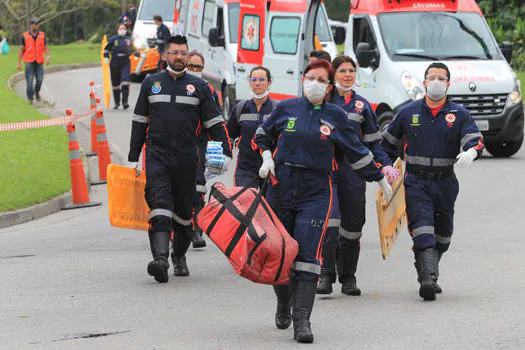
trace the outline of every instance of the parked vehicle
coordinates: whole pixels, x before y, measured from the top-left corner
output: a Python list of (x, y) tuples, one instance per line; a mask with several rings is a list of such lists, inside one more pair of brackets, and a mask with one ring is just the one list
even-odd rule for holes
[(356, 81), (357, 91), (374, 104), (381, 128), (384, 129), (393, 118), (397, 110), (405, 104), (423, 97), (425, 92), (422, 84), (426, 67), (433, 61), (441, 61), (449, 67), (452, 76), (450, 89), (448, 93), (450, 100), (462, 105), (470, 111), (477, 125), (484, 135), (486, 148), (494, 157), (510, 157), (519, 150), (523, 141), (524, 112), (519, 82), (509, 63), (512, 58), (512, 46), (503, 42), (499, 47), (486, 22), (480, 9), (474, 0), (352, 0), (345, 45), (345, 54), (356, 58), (359, 65)]

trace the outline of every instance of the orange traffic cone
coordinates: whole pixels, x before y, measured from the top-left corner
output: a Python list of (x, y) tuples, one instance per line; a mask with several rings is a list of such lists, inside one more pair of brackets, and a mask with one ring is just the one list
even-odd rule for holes
[(107, 183), (107, 167), (111, 162), (111, 157), (110, 152), (103, 115), (102, 109), (98, 109), (96, 113), (96, 119), (97, 141), (98, 162), (99, 174), (99, 180), (92, 182), (92, 185), (104, 184)]
[(90, 100), (90, 111), (93, 113), (90, 118), (91, 145), (91, 152), (86, 153), (86, 156), (93, 156), (97, 155), (97, 146), (96, 123), (96, 116), (94, 112), (97, 107), (96, 97), (94, 87), (94, 82), (90, 80), (89, 86), (90, 84), (90, 94), (89, 92)]
[[(97, 206), (101, 204), (101, 202), (90, 202), (84, 170), (80, 152), (79, 142), (77, 141), (75, 125), (73, 122), (69, 122), (67, 126), (69, 151), (70, 157), (70, 173), (72, 188), (72, 196), (73, 204), (62, 209), (70, 209)], [(71, 110), (67, 110), (66, 113), (71, 117)]]

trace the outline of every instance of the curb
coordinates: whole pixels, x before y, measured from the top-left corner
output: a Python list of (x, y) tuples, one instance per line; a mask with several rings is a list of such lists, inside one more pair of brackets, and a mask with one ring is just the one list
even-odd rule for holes
[[(4, 228), (41, 218), (60, 211), (62, 208), (72, 203), (72, 193), (69, 191), (50, 200), (33, 206), (8, 212), (0, 213), (0, 228)], [(97, 67), (101, 63), (79, 63), (81, 64), (59, 65), (44, 68), (44, 74), (71, 70)], [(10, 90), (14, 91), (14, 85), (25, 78), (25, 72), (14, 73), (8, 80), (7, 83)], [(91, 178), (89, 168), (86, 157), (83, 157), (84, 172), (88, 186), (88, 191), (90, 191)]]

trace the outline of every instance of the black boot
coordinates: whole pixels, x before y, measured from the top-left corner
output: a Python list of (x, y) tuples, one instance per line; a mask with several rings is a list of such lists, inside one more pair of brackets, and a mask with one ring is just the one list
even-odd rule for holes
[(436, 273), (437, 267), (438, 251), (434, 248), (428, 248), (421, 251), (415, 251), (416, 261), (415, 266), (419, 268), (418, 272), (419, 272), (418, 280), (420, 284), (419, 294), (422, 299), (427, 300), (436, 300), (436, 283), (437, 277)]
[(435, 288), (436, 294), (440, 294), (442, 293), (442, 289), (437, 282), (437, 281), (439, 277), (439, 264), (443, 253), (440, 251), (438, 251), (436, 267), (436, 275)]
[(192, 244), (193, 248), (201, 248), (206, 247), (206, 242), (203, 238), (203, 233), (201, 229), (196, 225), (194, 226), (192, 237)]
[(171, 257), (174, 268), (174, 276), (189, 276), (189, 271), (186, 263), (186, 259), (185, 255), (191, 243), (191, 236), (192, 226), (182, 226), (177, 224), (173, 225), (174, 231), (174, 235), (172, 244), (173, 248)]
[(149, 232), (150, 247), (154, 260), (149, 263), (147, 267), (147, 271), (149, 275), (153, 276), (157, 282), (162, 283), (167, 283), (169, 278), (168, 275), (169, 262), (168, 264), (170, 233), (171, 232)]
[(113, 89), (114, 102), (114, 106), (113, 109), (117, 111), (120, 105), (120, 96), (121, 92), (120, 88), (117, 88)]
[(361, 295), (361, 290), (357, 287), (355, 275), (357, 267), (360, 251), (360, 240), (349, 240), (345, 244), (339, 247), (337, 262), (337, 268), (339, 276), (339, 281), (342, 285), (341, 290), (342, 293), (348, 295), (357, 296)]
[(128, 101), (129, 95), (129, 88), (130, 90), (129, 82), (123, 82), (122, 87), (122, 102), (124, 110), (128, 109), (129, 107)]
[(275, 286), (274, 284), (273, 288), (275, 293), (277, 297), (277, 308), (275, 316), (275, 323), (278, 329), (287, 329), (291, 325), (292, 319), (291, 313), (292, 299), (292, 290), (291, 285), (283, 285)]
[(336, 270), (335, 263), (336, 247), (336, 243), (325, 243), (322, 250), (323, 263), (321, 267), (321, 275), (319, 285), (318, 283), (316, 294), (332, 294), (333, 290), (332, 284), (336, 282)]
[(294, 339), (300, 343), (312, 343), (314, 339), (311, 329), (310, 317), (315, 299), (317, 284), (315, 281), (309, 281), (293, 280), (293, 295), (292, 299), (293, 304), (292, 313), (294, 333)]

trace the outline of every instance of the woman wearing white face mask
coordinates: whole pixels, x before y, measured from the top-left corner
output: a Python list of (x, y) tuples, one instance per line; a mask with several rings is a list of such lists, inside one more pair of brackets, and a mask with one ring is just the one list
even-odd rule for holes
[[(338, 201), (340, 213), (334, 213), (335, 215), (340, 214), (340, 225), (329, 229), (325, 239), (325, 245), (323, 251), (323, 264), (321, 272), (321, 280), (317, 289), (318, 294), (332, 294), (332, 285), (336, 279), (335, 257), (337, 256), (337, 271), (342, 293), (348, 295), (360, 295), (361, 291), (357, 286), (355, 277), (360, 251), (360, 240), (366, 216), (365, 210), (366, 204), (366, 183), (352, 169), (349, 162), (344, 160), (336, 173)], [(343, 108), (348, 114), (348, 119), (356, 131), (361, 141), (372, 153), (376, 162), (381, 164), (382, 170), (390, 183), (394, 182), (399, 176), (399, 171), (393, 168), (391, 159), (380, 144), (381, 137), (378, 126), (377, 119), (373, 109), (366, 99), (359, 95), (352, 89), (356, 76), (356, 65), (352, 57), (341, 55), (333, 60), (332, 65), (335, 72), (335, 88), (331, 96), (332, 102)]]
[[(204, 206), (205, 202), (205, 195), (207, 191), (205, 175), (204, 175), (206, 167), (206, 149), (209, 138), (208, 134), (201, 128), (199, 137), (197, 141), (197, 145), (199, 149), (199, 164), (196, 181), (196, 193), (194, 201), (194, 218)], [(204, 68), (204, 59), (203, 55), (196, 51), (193, 51), (188, 54), (187, 73), (198, 77), (202, 79), (202, 72)], [(202, 238), (203, 234), (202, 230), (197, 226), (193, 226), (192, 243), (193, 248), (202, 248), (206, 246), (206, 241)], [(219, 99), (216, 91), (212, 85), (208, 83), (212, 93), (215, 102), (220, 109)]]
[(122, 102), (124, 110), (129, 108), (128, 102), (130, 83), (130, 63), (129, 56), (132, 54), (133, 50), (131, 43), (131, 39), (125, 25), (121, 24), (118, 28), (116, 35), (109, 38), (108, 43), (104, 49), (104, 56), (106, 61), (109, 61), (114, 101), (114, 110), (118, 110), (121, 100), (121, 91), (122, 93)]
[(306, 97), (290, 99), (279, 103), (270, 116), (257, 131), (254, 142), (262, 152), (263, 163), (259, 171), (260, 177), (265, 178), (271, 173), (275, 178), (268, 187), (267, 200), (287, 230), (299, 243), (299, 251), (292, 269), (292, 288), (288, 286), (273, 286), (278, 300), (275, 321), (277, 327), (281, 329), (289, 328), (293, 318), (294, 339), (302, 343), (313, 343), (313, 335), (310, 328), (310, 319), (316, 292), (317, 282), (320, 272), (320, 264), (323, 241), (332, 204), (332, 188), (331, 172), (337, 169), (336, 153), (340, 161), (342, 154), (349, 160), (353, 169), (368, 181), (378, 181), (385, 192), (387, 199), (391, 197), (391, 189), (369, 151), (359, 140), (356, 134), (348, 122), (346, 114), (340, 107), (324, 102), (325, 95), (331, 88), (330, 84), (334, 78), (332, 67), (327, 61), (320, 60), (308, 65), (305, 69), (303, 79), (303, 86)]
[(233, 107), (226, 125), (231, 139), (238, 139), (236, 145), (239, 151), (234, 177), (234, 186), (241, 186), (252, 185), (254, 188), (261, 184), (256, 181), (258, 178), (258, 170), (262, 164), (260, 155), (252, 149), (251, 141), (257, 129), (270, 114), (277, 103), (268, 97), (269, 90), (272, 80), (271, 73), (266, 67), (258, 66), (252, 69), (250, 73), (250, 84), (252, 91), (253, 98), (242, 101)]

